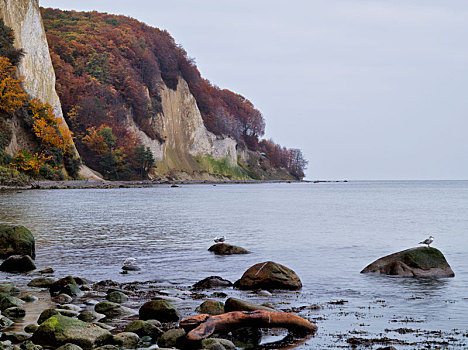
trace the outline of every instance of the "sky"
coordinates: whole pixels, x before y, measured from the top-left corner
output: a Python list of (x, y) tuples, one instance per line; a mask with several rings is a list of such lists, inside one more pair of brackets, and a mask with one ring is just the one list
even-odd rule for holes
[(261, 111), (266, 120), (266, 137), (289, 148), (300, 148), (309, 163), (305, 178), (325, 180), (441, 180), (468, 179), (468, 35), (468, 0), (290, 0), (176, 0), (172, 1), (148, 0), (39, 0), (40, 6), (81, 11), (93, 10), (129, 16), (161, 29), (166, 29), (196, 62), (202, 75), (216, 85), (244, 95)]

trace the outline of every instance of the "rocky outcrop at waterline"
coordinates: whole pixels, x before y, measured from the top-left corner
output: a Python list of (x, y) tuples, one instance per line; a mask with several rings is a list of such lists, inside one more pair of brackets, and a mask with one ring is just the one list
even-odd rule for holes
[(280, 264), (270, 261), (257, 264), (251, 267), (245, 272), (241, 278), (234, 283), (234, 287), (241, 289), (255, 290), (256, 289), (276, 289), (297, 290), (302, 288), (302, 282), (296, 273), (292, 270)]
[(19, 226), (3, 224), (0, 224), (0, 258), (6, 258), (12, 255), (28, 255), (34, 259), (35, 257), (35, 242), (34, 238), (32, 234), (28, 229), (23, 226)]
[(244, 248), (229, 244), (225, 243), (218, 243), (213, 245), (207, 250), (217, 255), (225, 255), (244, 254), (249, 254), (250, 252)]
[(454, 277), (455, 275), (442, 252), (435, 248), (427, 247), (417, 247), (398, 252), (381, 258), (375, 261), (363, 269), (360, 273), (368, 273), (388, 275), (394, 275), (408, 277)]

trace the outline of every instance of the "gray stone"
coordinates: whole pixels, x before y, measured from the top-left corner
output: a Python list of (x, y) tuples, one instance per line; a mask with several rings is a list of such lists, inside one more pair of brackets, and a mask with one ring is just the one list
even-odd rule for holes
[(221, 288), (231, 287), (233, 284), (229, 281), (219, 276), (210, 276), (198, 282), (193, 285), (193, 288), (198, 289), (209, 289), (223, 287)]
[(171, 329), (163, 333), (159, 339), (158, 340), (158, 345), (161, 347), (174, 347), (178, 344), (177, 343), (180, 338), (185, 337), (186, 332), (182, 329), (179, 328), (175, 329)]
[(7, 294), (13, 296), (17, 296), (21, 294), (21, 292), (19, 288), (13, 285), (7, 284), (0, 284), (0, 293), (3, 294)]
[(12, 325), (13, 323), (13, 321), (8, 318), (4, 316), (0, 316), (0, 330), (4, 329)]
[(15, 226), (3, 224), (0, 224), (0, 258), (6, 258), (12, 255), (27, 255), (35, 259), (35, 243), (34, 238), (32, 234), (28, 229), (23, 226)]
[(17, 272), (27, 272), (32, 271), (36, 269), (34, 262), (30, 256), (26, 255), (11, 255), (3, 261), (0, 267), (0, 271), (16, 273)]
[(24, 331), (31, 334), (34, 333), (35, 330), (37, 330), (38, 326), (37, 324), (29, 324), (24, 327)]
[(250, 252), (244, 248), (229, 244), (223, 243), (219, 243), (212, 246), (208, 249), (211, 253), (212, 252), (217, 255), (226, 255), (245, 254), (249, 254)]
[(105, 315), (103, 314), (97, 313), (96, 311), (90, 310), (84, 310), (86, 311), (82, 311), (77, 318), (85, 322), (94, 322), (99, 320), (105, 317)]
[(122, 305), (115, 303), (107, 301), (102, 301), (95, 305), (95, 311), (104, 315), (109, 318), (114, 318), (119, 317), (125, 315), (133, 314), (136, 312), (133, 310), (122, 306)]
[(259, 305), (245, 301), (235, 298), (229, 298), (226, 300), (225, 307), (225, 311), (227, 312), (238, 311), (254, 311), (258, 310), (271, 311), (277, 311), (273, 309), (265, 306)]
[(83, 349), (79, 346), (71, 343), (67, 343), (57, 348), (56, 350), (81, 350)]
[[(71, 276), (67, 276), (56, 281), (52, 284), (51, 284), (49, 288), (51, 296), (56, 296), (60, 294), (66, 294), (72, 296), (76, 296), (70, 293), (77, 293), (77, 295), (81, 295), (81, 291), (79, 290), (78, 285), (74, 278)], [(71, 287), (74, 286), (75, 288)]]
[(66, 294), (60, 294), (52, 298), (52, 302), (53, 301), (59, 304), (65, 304), (69, 303), (73, 301), (73, 298), (70, 296)]
[(56, 279), (49, 277), (39, 277), (32, 279), (27, 285), (31, 287), (45, 288), (49, 288), (52, 284), (56, 282)]
[(142, 305), (139, 311), (139, 315), (141, 320), (157, 319), (162, 322), (169, 322), (178, 321), (180, 317), (178, 312), (176, 308), (166, 300), (162, 300), (158, 299), (149, 301)]
[(11, 307), (7, 309), (6, 308), (3, 312), (3, 315), (11, 319), (19, 319), (25, 317), (26, 313), (25, 309), (24, 309), (21, 307)]
[(148, 336), (155, 340), (163, 333), (159, 327), (153, 324), (148, 321), (138, 320), (136, 320), (131, 322), (125, 327), (124, 331), (127, 332), (131, 332), (135, 333), (139, 336), (141, 337)]
[(258, 289), (276, 289), (297, 290), (302, 288), (302, 282), (294, 271), (280, 264), (270, 261), (257, 264), (249, 268), (238, 281), (235, 282), (234, 287), (241, 289), (253, 290)]
[(140, 339), (138, 335), (132, 332), (123, 332), (114, 336), (113, 340), (115, 344), (122, 347), (126, 349), (134, 349), (138, 347), (138, 344)]
[(25, 341), (31, 338), (32, 336), (31, 334), (23, 332), (3, 332), (1, 336), (1, 340), (8, 340), (13, 342), (14, 343), (24, 342)]
[(224, 303), (217, 301), (213, 299), (209, 299), (204, 302), (198, 307), (197, 306), (196, 312), (204, 314), (215, 315), (223, 314), (225, 312)]
[(111, 291), (106, 297), (106, 298), (108, 301), (120, 304), (124, 303), (129, 300), (128, 299), (127, 295), (119, 291)]
[(56, 310), (54, 309), (46, 309), (42, 311), (39, 317), (37, 322), (39, 326), (41, 324), (48, 319), (53, 316), (61, 314)]
[(34, 344), (34, 343), (29, 340), (25, 340), (20, 346), (20, 349), (23, 350), (41, 350), (43, 349), (42, 346)]
[(0, 295), (0, 310), (3, 311), (9, 308), (14, 307), (22, 307), (24, 303), (23, 301), (15, 297), (9, 295), (1, 294)]
[(235, 350), (236, 346), (230, 341), (225, 339), (211, 338), (206, 339), (202, 340), (201, 345), (202, 343), (202, 349), (213, 350)]
[(31, 303), (37, 301), (38, 299), (39, 298), (35, 296), (30, 294), (27, 294), (22, 296), (21, 295), (20, 299), (25, 302), (27, 303)]

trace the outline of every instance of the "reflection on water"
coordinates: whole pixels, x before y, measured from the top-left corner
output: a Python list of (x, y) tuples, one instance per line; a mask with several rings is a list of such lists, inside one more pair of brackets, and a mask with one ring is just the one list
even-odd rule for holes
[[(53, 267), (59, 276), (73, 274), (96, 281), (110, 279), (121, 282), (159, 280), (168, 285), (189, 285), (210, 275), (219, 275), (232, 281), (238, 279), (247, 268), (261, 261), (274, 260), (296, 270), (305, 288), (299, 293), (273, 295), (273, 301), (280, 302), (286, 297), (285, 307), (318, 304), (323, 306), (322, 311), (307, 313), (327, 333), (320, 333), (308, 343), (326, 344), (330, 334), (356, 329), (379, 335), (385, 328), (397, 328), (392, 320), (412, 319), (423, 320), (427, 329), (453, 329), (468, 324), (467, 317), (462, 310), (468, 309), (465, 292), (468, 285), (467, 248), (465, 233), (468, 229), (468, 182), (357, 182), (334, 184), (304, 184), (200, 185), (173, 188), (48, 190), (0, 193), (0, 222), (25, 225), (36, 235), (37, 267)], [(375, 259), (394, 252), (415, 246), (429, 232), (435, 237), (434, 246), (443, 251), (456, 274), (453, 279), (410, 279), (362, 275), (358, 272)], [(254, 253), (243, 256), (215, 256), (206, 251), (215, 236), (227, 236), (229, 243), (240, 245)], [(127, 257), (135, 257), (142, 270), (128, 275), (120, 275), (122, 263)], [(327, 303), (342, 299), (347, 302), (340, 306)], [(262, 303), (272, 300), (252, 297)], [(27, 282), (32, 277), (22, 276), (20, 280)], [(249, 297), (239, 291), (239, 297)]]

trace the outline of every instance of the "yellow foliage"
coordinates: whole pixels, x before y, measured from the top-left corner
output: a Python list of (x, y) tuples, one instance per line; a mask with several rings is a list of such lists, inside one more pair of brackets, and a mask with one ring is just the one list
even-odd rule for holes
[(21, 85), (22, 79), (15, 79), (16, 68), (10, 62), (8, 58), (4, 57), (0, 57), (0, 110), (8, 114), (12, 113), (22, 106), (27, 97), (27, 95), (22, 88)]
[(87, 134), (82, 140), (85, 145), (91, 150), (95, 152), (100, 155), (105, 154), (108, 150), (108, 146), (106, 142), (105, 141), (104, 136), (100, 133), (99, 132), (101, 128), (97, 129), (94, 127), (90, 127), (92, 128), (87, 129)]
[(65, 152), (72, 143), (72, 134), (61, 118), (55, 117), (53, 109), (49, 104), (43, 104), (39, 99), (34, 99), (29, 102), (29, 106), (32, 113), (34, 121), (33, 128), (35, 134), (45, 145), (55, 148), (60, 148)]
[(39, 154), (37, 152), (33, 155), (23, 151), (20, 151), (14, 158), (14, 162), (10, 164), (13, 165), (17, 170), (22, 171), (31, 175), (35, 176), (39, 175), (40, 168), (44, 165), (46, 161), (52, 158), (52, 156), (45, 157), (44, 153)]

